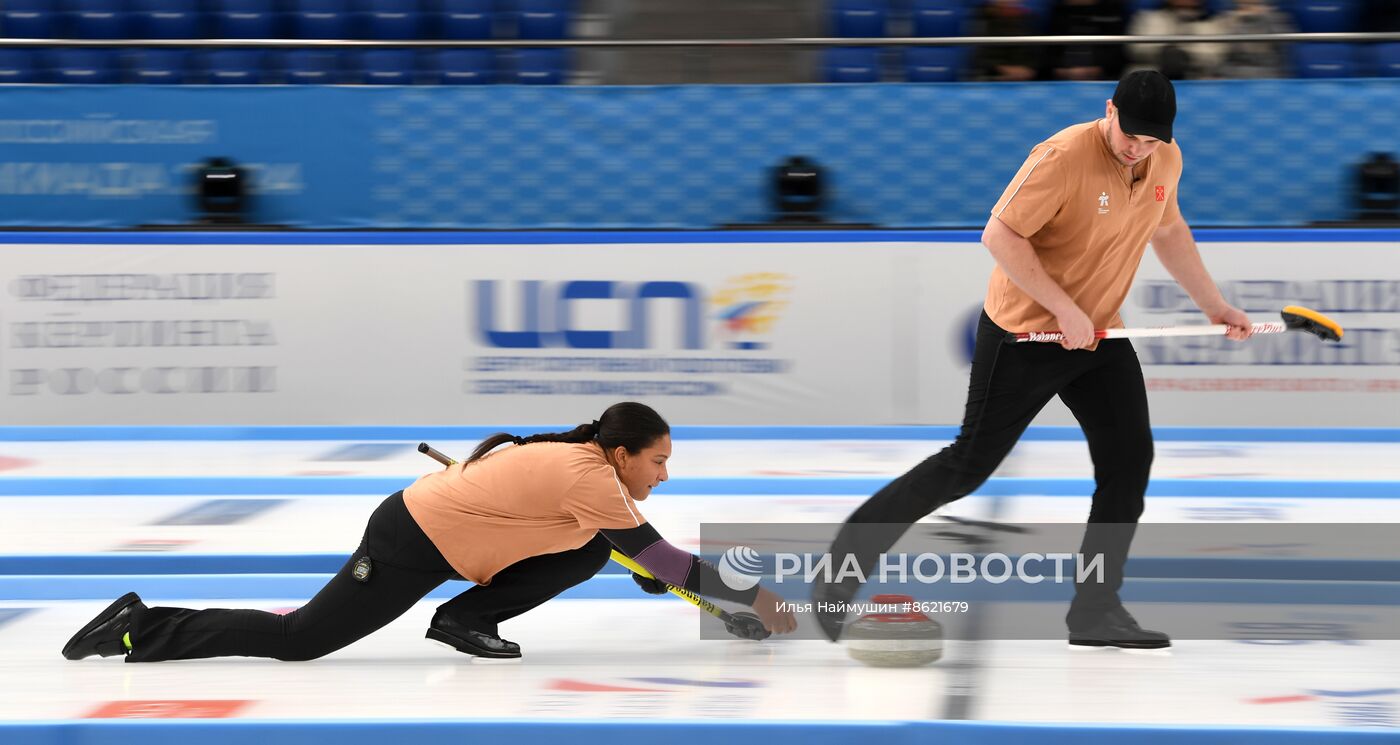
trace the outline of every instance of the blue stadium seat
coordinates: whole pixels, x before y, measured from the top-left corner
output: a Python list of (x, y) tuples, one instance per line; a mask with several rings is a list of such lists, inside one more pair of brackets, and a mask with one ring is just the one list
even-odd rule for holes
[(1372, 45), (1372, 50), (1375, 67), (1375, 75), (1383, 77), (1400, 77), (1400, 42), (1387, 42)]
[(0, 11), (0, 31), (5, 36), (13, 38), (60, 38), (67, 35), (62, 29), (62, 16), (53, 10), (15, 7), (6, 4)]
[(127, 0), (65, 0), (66, 9), (72, 12), (112, 11), (122, 13), (128, 12), (131, 3)]
[(345, 0), (292, 0), (291, 23), (291, 38), (308, 39), (346, 39), (355, 37), (351, 29), (349, 9)]
[(293, 14), (291, 20), (291, 37), (301, 39), (348, 39), (356, 36), (351, 30), (349, 14), (340, 13), (310, 12)]
[(421, 20), (422, 16), (418, 3), (412, 0), (366, 0), (363, 26), (367, 38), (379, 40), (411, 40), (424, 38)]
[(209, 0), (208, 31), (213, 38), (276, 38), (276, 15), (272, 0)]
[(444, 85), (469, 85), (490, 84), (497, 81), (496, 56), (492, 49), (451, 49), (439, 51), (435, 56), (432, 72), (433, 83)]
[(127, 26), (131, 16), (125, 0), (71, 0), (68, 33), (75, 39), (119, 39), (131, 37), (131, 29)]
[(1292, 9), (1300, 32), (1309, 33), (1347, 32), (1359, 30), (1361, 0), (1298, 0)]
[(129, 57), (126, 80), (135, 84), (182, 84), (188, 82), (187, 67), (189, 52), (182, 49), (170, 49), (161, 48), (135, 50)]
[(320, 85), (335, 84), (342, 81), (340, 55), (335, 50), (314, 50), (289, 50), (282, 55), (281, 66), (284, 82), (291, 84), (311, 84)]
[(568, 50), (561, 48), (523, 48), (515, 50), (513, 55), (514, 61), (511, 82), (530, 85), (556, 85), (565, 83), (569, 65)]
[(274, 6), (273, 0), (208, 0), (208, 10), (217, 13), (254, 13), (258, 14), (275, 12), (279, 9)]
[(905, 75), (908, 82), (953, 82), (959, 80), (964, 67), (967, 53), (966, 47), (956, 46), (940, 46), (938, 47), (910, 47), (905, 52)]
[(199, 4), (196, 0), (136, 0), (134, 19), (135, 32), (138, 38), (169, 39), (202, 38), (204, 32)]
[(219, 49), (208, 52), (204, 59), (204, 71), (208, 83), (218, 85), (253, 85), (262, 83), (266, 75), (265, 64), (265, 52), (261, 50), (229, 49)]
[(877, 38), (885, 36), (888, 17), (888, 8), (884, 0), (833, 0), (830, 10), (833, 36), (845, 38)]
[(199, 12), (203, 10), (202, 3), (197, 0), (133, 0), (133, 9), (137, 11), (152, 12), (170, 12), (174, 13)]
[(831, 83), (862, 83), (879, 82), (881, 78), (880, 49), (875, 47), (832, 47), (825, 50), (823, 57), (822, 71), (824, 81)]
[(963, 35), (966, 16), (966, 10), (962, 0), (914, 0), (912, 9), (913, 35), (921, 37), (946, 37)]
[(278, 37), (276, 14), (268, 12), (224, 12), (211, 14), (211, 33), (213, 38), (228, 39), (265, 39)]
[(567, 39), (569, 28), (572, 18), (572, 9), (568, 0), (516, 0), (515, 15), (517, 37), (521, 39)]
[(100, 84), (115, 83), (119, 81), (119, 69), (118, 58), (114, 50), (100, 49), (70, 48), (50, 50), (48, 54), (49, 80), (54, 83), (73, 84)]
[(356, 62), (354, 82), (372, 85), (411, 85), (416, 82), (417, 74), (416, 54), (413, 50), (397, 49), (376, 49), (359, 52)]
[(26, 49), (0, 49), (0, 84), (36, 83), (40, 81), (39, 67), (37, 63), (37, 56), (34, 50)]
[(1356, 56), (1356, 49), (1352, 44), (1308, 42), (1295, 44), (1293, 48), (1298, 77), (1307, 78), (1338, 78), (1353, 77), (1359, 74)]
[(455, 40), (490, 39), (492, 35), (494, 14), (492, 0), (446, 0), (442, 3), (439, 21), (441, 38)]
[(156, 39), (192, 39), (203, 38), (202, 16), (197, 13), (152, 12), (136, 14), (135, 20), (137, 38)]
[[(1164, 0), (1126, 0), (1125, 7), (1125, 17), (1130, 20), (1133, 16), (1142, 11), (1161, 9), (1164, 5)], [(1233, 9), (1235, 0), (1204, 0), (1204, 4), (1208, 14), (1213, 16)], [(1295, 0), (1271, 0), (1272, 4), (1281, 9), (1286, 9)], [(1044, 0), (1037, 0), (1038, 3)]]

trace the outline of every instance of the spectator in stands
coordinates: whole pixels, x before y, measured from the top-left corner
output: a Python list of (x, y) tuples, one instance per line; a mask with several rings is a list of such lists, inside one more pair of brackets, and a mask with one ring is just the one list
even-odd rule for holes
[[(1121, 35), (1126, 32), (1126, 13), (1121, 0), (1059, 0), (1055, 6), (1051, 16), (1049, 33), (1053, 35)], [(1072, 45), (1051, 47), (1050, 77), (1060, 80), (1118, 80), (1125, 64), (1122, 44), (1105, 45)]]
[[(1286, 77), (1291, 73), (1284, 43), (1260, 41), (1230, 43), (1226, 48), (1222, 74), (1227, 77), (1238, 78), (1273, 78)], [(1260, 34), (1291, 33), (1297, 30), (1288, 15), (1281, 11), (1268, 0), (1235, 0), (1235, 8), (1221, 16), (1221, 24), (1224, 34)]]
[[(1134, 69), (1158, 69), (1171, 79), (1206, 78), (1217, 77), (1224, 53), (1224, 44), (1134, 44), (1129, 46), (1129, 55)], [(1217, 19), (1211, 18), (1202, 0), (1166, 0), (1166, 4), (1158, 9), (1140, 11), (1131, 19), (1129, 31), (1132, 35), (1215, 35), (1221, 33), (1221, 27)]]
[[(1035, 45), (983, 45), (977, 47), (974, 65), (975, 79), (989, 81), (1030, 81), (1038, 76), (1039, 50)], [(1034, 12), (1021, 0), (991, 0), (979, 9), (974, 23), (973, 36), (1028, 36), (1037, 34)]]

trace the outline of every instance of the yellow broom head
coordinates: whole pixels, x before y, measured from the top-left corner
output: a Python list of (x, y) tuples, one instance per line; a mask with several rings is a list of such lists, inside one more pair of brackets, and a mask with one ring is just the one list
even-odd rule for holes
[(1325, 340), (1339, 341), (1344, 334), (1343, 328), (1336, 322), (1322, 313), (1300, 306), (1291, 305), (1284, 308), (1281, 312), (1282, 319), (1289, 329), (1305, 331)]

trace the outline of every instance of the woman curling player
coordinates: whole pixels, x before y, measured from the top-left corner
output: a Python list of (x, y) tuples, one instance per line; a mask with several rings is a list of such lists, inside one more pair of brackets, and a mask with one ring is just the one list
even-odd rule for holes
[[(796, 628), (792, 614), (780, 609), (780, 597), (761, 586), (738, 592), (726, 586), (713, 566), (665, 541), (641, 514), (637, 506), (666, 476), (672, 447), (667, 423), (649, 406), (628, 402), (609, 406), (600, 419), (567, 432), (519, 438), (502, 432), (481, 442), (466, 461), (429, 474), (384, 500), (371, 516), (359, 547), (335, 576), (303, 607), (284, 616), (252, 609), (189, 609), (146, 606), (136, 593), (126, 593), (76, 633), (61, 650), (66, 659), (124, 655), (127, 662), (241, 656), (310, 661), (344, 647), (393, 621), (446, 580), (462, 577), (476, 584), (436, 609), (426, 636), (471, 655), (492, 658), (519, 658), (521, 647), (498, 636), (498, 624), (533, 608), (593, 576), (607, 561), (614, 546), (662, 581), (711, 597), (750, 605), (768, 631), (787, 634)], [(507, 442), (516, 446), (491, 452)]]

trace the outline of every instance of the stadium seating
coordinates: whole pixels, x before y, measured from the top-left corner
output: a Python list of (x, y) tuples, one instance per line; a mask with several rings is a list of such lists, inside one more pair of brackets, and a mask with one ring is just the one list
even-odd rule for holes
[(422, 14), (416, 0), (366, 0), (365, 4), (366, 10), (363, 15), (363, 26), (365, 38), (377, 40), (410, 40), (423, 38)]
[(68, 48), (49, 50), (46, 61), (49, 71), (48, 80), (53, 83), (80, 84), (103, 84), (119, 82), (119, 57), (115, 51), (106, 49)]
[(132, 16), (124, 0), (71, 0), (68, 22), (68, 34), (75, 38), (97, 40), (130, 38), (131, 34), (128, 24)]
[(40, 73), (36, 51), (27, 49), (0, 49), (0, 84), (35, 83), (40, 81)]
[(467, 40), (488, 39), (493, 37), (493, 23), (495, 16), (492, 0), (444, 0), (439, 20), (440, 38), (454, 40)]
[(1400, 77), (1400, 42), (1388, 42), (1372, 45), (1372, 49), (1374, 65), (1374, 72), (1377, 76), (1386, 77)]
[(197, 0), (135, 0), (131, 25), (136, 38), (161, 39), (190, 39), (204, 37), (203, 17)]
[[(576, 14), (572, 0), (0, 0), (0, 35), (18, 38), (135, 39), (273, 39), (468, 40), (504, 38), (551, 40), (568, 38)], [(137, 48), (120, 50), (57, 48), (53, 50), (0, 50), (0, 83), (59, 82), (67, 83), (330, 84), (350, 83), (407, 85), (422, 82), (456, 85), (507, 83), (537, 85), (566, 83), (572, 56), (568, 49), (526, 47), (512, 50), (481, 49), (401, 50), (282, 50)], [(885, 0), (839, 0), (877, 3)]]
[(908, 82), (951, 82), (959, 80), (967, 54), (966, 47), (954, 46), (939, 46), (937, 47), (910, 47), (905, 52), (905, 77)]
[(877, 38), (885, 36), (888, 17), (888, 7), (883, 0), (833, 0), (830, 10), (832, 32), (834, 36), (846, 38)]
[(833, 47), (825, 50), (823, 57), (823, 80), (832, 83), (866, 83), (879, 82), (881, 78), (880, 49), (875, 47)]
[(966, 9), (962, 0), (914, 0), (912, 8), (913, 35), (923, 37), (950, 37), (963, 35), (966, 18)]
[(351, 17), (346, 0), (291, 0), (291, 6), (289, 22), (289, 37), (300, 39), (347, 39), (355, 37), (351, 29)]
[(278, 38), (277, 19), (271, 0), (215, 0), (210, 18), (210, 32), (213, 38), (241, 39)]
[(568, 0), (515, 0), (516, 4), (513, 15), (515, 19), (516, 37), (522, 39), (531, 39), (548, 40), (568, 38), (568, 30), (572, 15)]
[(413, 50), (403, 49), (373, 49), (359, 52), (355, 57), (351, 78), (351, 82), (369, 85), (410, 85), (417, 82), (417, 55)]
[(334, 50), (323, 49), (297, 50), (283, 51), (278, 61), (282, 76), (282, 82), (290, 84), (310, 84), (319, 85), (341, 83), (341, 69), (340, 54)]
[(510, 56), (512, 60), (508, 82), (530, 85), (554, 85), (566, 83), (569, 60), (569, 50), (560, 48), (521, 48), (515, 50)]
[(229, 49), (221, 49), (207, 52), (204, 56), (204, 77), (209, 84), (224, 85), (252, 85), (264, 82), (268, 76), (265, 65), (266, 53), (261, 50)]
[(1362, 0), (1298, 0), (1293, 6), (1293, 12), (1299, 31), (1306, 33), (1349, 32), (1360, 30), (1358, 26), (1360, 18)]
[[(1127, 0), (1126, 9), (1128, 19), (1142, 10), (1160, 9), (1164, 4), (1163, 0)], [(1208, 15), (1216, 15), (1231, 10), (1234, 6), (1233, 0), (1205, 0), (1204, 4)], [(1295, 0), (1274, 0), (1276, 7), (1285, 8)]]
[(496, 83), (497, 71), (496, 53), (491, 49), (449, 49), (436, 52), (431, 72), (432, 82), (445, 85), (472, 85)]
[(0, 28), (5, 36), (15, 38), (58, 38), (66, 34), (66, 30), (62, 28), (62, 18), (55, 3), (48, 0), (8, 0), (0, 5)]
[(1353, 77), (1359, 74), (1355, 45), (1343, 43), (1328, 43), (1310, 42), (1294, 44), (1293, 50), (1298, 78), (1340, 78)]
[(136, 50), (128, 56), (126, 81), (135, 84), (179, 84), (191, 82), (188, 67), (190, 53), (185, 50), (160, 48)]

